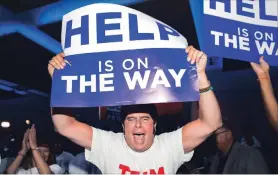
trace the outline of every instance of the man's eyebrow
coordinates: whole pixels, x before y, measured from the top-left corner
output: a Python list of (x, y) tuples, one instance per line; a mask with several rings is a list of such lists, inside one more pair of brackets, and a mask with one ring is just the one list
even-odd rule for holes
[(126, 119), (131, 118), (135, 118), (137, 117), (131, 116), (127, 116)]
[(150, 116), (146, 115), (143, 115), (139, 117), (143, 118), (152, 118)]

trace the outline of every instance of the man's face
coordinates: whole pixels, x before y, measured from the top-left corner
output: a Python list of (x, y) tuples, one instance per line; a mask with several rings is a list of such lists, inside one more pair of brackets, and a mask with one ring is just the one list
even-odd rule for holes
[(125, 138), (127, 143), (129, 147), (135, 151), (140, 152), (146, 151), (146, 150), (150, 148), (153, 142), (154, 138), (154, 122), (152, 118), (149, 114), (145, 113), (132, 113), (134, 114), (129, 114), (126, 118), (124, 122), (124, 128)]

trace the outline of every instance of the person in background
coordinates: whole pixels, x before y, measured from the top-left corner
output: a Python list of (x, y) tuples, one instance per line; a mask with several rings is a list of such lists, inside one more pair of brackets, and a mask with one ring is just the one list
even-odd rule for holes
[(225, 124), (215, 132), (216, 141), (216, 145), (219, 151), (213, 156), (208, 159), (208, 164), (209, 174), (266, 174), (270, 172), (266, 164), (264, 159), (259, 150), (250, 146), (242, 144), (234, 140), (233, 134), (230, 128)]
[(16, 158), (12, 157), (6, 157), (1, 159), (0, 168), (0, 174), (3, 174), (8, 167), (14, 160)]
[(56, 162), (61, 168), (65, 170), (65, 172), (68, 172), (69, 166), (70, 161), (74, 158), (73, 154), (70, 153), (63, 150), (62, 148), (62, 144), (58, 143), (59, 144), (55, 144), (54, 147), (53, 151), (54, 151)]
[(69, 174), (102, 174), (100, 170), (93, 164), (87, 161), (86, 161), (85, 157), (85, 153), (83, 152), (78, 154), (70, 161), (69, 166)]
[(248, 128), (247, 126), (243, 128), (242, 131), (242, 136), (240, 140), (240, 143), (251, 146), (252, 147), (260, 149), (261, 147), (261, 145), (258, 139), (253, 135), (251, 130), (249, 126)]
[(277, 101), (275, 97), (271, 81), (271, 78), (269, 72), (269, 64), (265, 61), (263, 56), (261, 56), (259, 61), (260, 63), (259, 64), (251, 62), (251, 65), (258, 78), (264, 103), (264, 104), (267, 114), (268, 119), (270, 123), (277, 132), (278, 132), (278, 106)]
[(106, 107), (102, 107), (101, 110), (101, 119), (111, 120), (121, 122), (121, 106), (108, 106)]
[(10, 166), (7, 168), (6, 173), (9, 174), (50, 174), (54, 173), (56, 174), (60, 174), (64, 173), (63, 169), (58, 166), (57, 164), (53, 164), (53, 160), (48, 145), (41, 145), (37, 146), (36, 131), (34, 124), (32, 127), (25, 132), (24, 137), (22, 143), (22, 147), (17, 156)]

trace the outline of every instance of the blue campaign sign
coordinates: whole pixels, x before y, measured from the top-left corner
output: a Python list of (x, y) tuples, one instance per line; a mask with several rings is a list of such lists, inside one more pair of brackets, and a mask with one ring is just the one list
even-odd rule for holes
[(127, 7), (113, 4), (102, 4), (104, 3), (86, 6), (68, 13), (63, 17), (62, 30), (62, 46), (67, 59), (71, 65), (62, 70), (55, 71), (52, 83), (51, 106), (56, 107), (82, 107), (111, 106), (131, 104), (156, 103), (192, 101), (197, 101), (199, 98), (197, 79), (196, 65), (191, 65), (187, 63), (185, 49), (187, 46), (187, 41), (181, 34), (169, 26), (147, 15)]
[[(258, 62), (260, 55), (263, 55), (269, 64), (274, 66), (278, 66), (278, 46), (277, 42), (278, 38), (278, 22), (277, 18), (278, 10), (278, 1), (266, 0), (251, 1), (233, 0), (203, 0), (203, 11), (201, 19), (203, 19), (204, 24), (202, 31), (205, 33), (202, 33), (203, 49), (209, 56), (214, 56), (230, 58), (253, 62)], [(194, 13), (198, 13), (195, 10)], [(192, 3), (192, 5), (197, 2)]]

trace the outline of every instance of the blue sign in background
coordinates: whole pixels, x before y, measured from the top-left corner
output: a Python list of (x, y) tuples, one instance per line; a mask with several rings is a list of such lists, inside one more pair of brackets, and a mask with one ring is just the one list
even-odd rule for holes
[[(278, 66), (278, 56), (274, 54), (276, 54), (278, 46), (277, 45), (277, 35), (278, 29), (274, 27), (269, 27), (250, 24), (240, 22), (208, 15), (204, 15), (204, 37), (205, 35), (204, 41), (206, 44), (203, 50), (210, 56), (219, 56), (229, 58), (237, 59), (252, 62), (258, 62), (261, 55), (265, 56), (265, 60), (271, 65)], [(272, 52), (272, 55), (268, 55), (265, 50), (264, 54), (260, 54), (257, 48), (255, 41), (256, 39), (254, 35), (256, 31), (262, 33), (263, 39), (259, 40), (260, 46), (265, 40), (270, 48), (271, 42), (276, 43)], [(239, 41), (238, 28), (240, 28), (242, 33), (242, 29), (248, 29), (248, 35), (250, 36), (244, 38), (249, 38), (249, 45), (250, 51), (240, 50), (239, 47)], [(232, 38), (232, 35), (236, 35), (237, 39), (237, 49), (233, 48), (230, 42), (229, 47), (225, 47), (224, 34), (228, 34), (230, 39)], [(215, 45), (215, 36), (211, 34), (211, 31), (215, 31), (223, 33), (223, 36), (221, 36), (219, 41), (219, 45)], [(273, 42), (268, 37), (267, 41), (265, 38), (266, 32), (268, 35), (273, 34)], [(260, 37), (260, 33), (256, 36)]]
[[(194, 84), (196, 88), (197, 74), (195, 65), (191, 65), (187, 62), (185, 50), (183, 49), (155, 48), (157, 49), (144, 49), (95, 53), (82, 54), (69, 56), (64, 58), (71, 62), (72, 66), (67, 65), (65, 69), (55, 71), (52, 84), (52, 88), (51, 101), (51, 107), (82, 107), (107, 106), (133, 104), (152, 103), (174, 102), (193, 101), (199, 101), (199, 95), (198, 88), (194, 90)], [(135, 71), (139, 71), (143, 75), (146, 70), (152, 70), (146, 89), (141, 89), (138, 83), (134, 90), (129, 90), (128, 86), (124, 77), (123, 72), (129, 72), (131, 79)], [(105, 73), (114, 73), (113, 84), (114, 88), (114, 92), (99, 92), (99, 81), (98, 74), (102, 74)], [(92, 74), (97, 74), (96, 78), (97, 92), (91, 92), (91, 87), (86, 87), (86, 93), (80, 93), (79, 88), (80, 75), (86, 75), (86, 81), (90, 80)], [(150, 88), (155, 71), (156, 73), (157, 68), (162, 69), (164, 72), (171, 86), (172, 87), (165, 87), (164, 85), (160, 85), (156, 88)], [(177, 75), (181, 68), (186, 70), (181, 81), (181, 87), (175, 87), (175, 81), (167, 69), (174, 69)], [(66, 93), (66, 81), (61, 80), (61, 76), (78, 76), (78, 80), (74, 80), (72, 84), (72, 93)], [(111, 72), (104, 72), (104, 65), (102, 69), (103, 72), (99, 73), (99, 61), (101, 61), (103, 66), (106, 60), (112, 60), (114, 70)], [(123, 68), (122, 62), (127, 59), (131, 59), (135, 62), (133, 70), (128, 71)], [(146, 69), (142, 65), (140, 71), (137, 67), (137, 59), (141, 58), (143, 61), (146, 56), (148, 59), (148, 68)]]
[[(214, 56), (222, 58), (224, 57), (227, 58), (235, 59), (252, 62), (258, 62), (261, 55), (259, 53), (256, 47), (254, 39), (254, 32), (259, 31), (264, 34), (265, 32), (269, 33), (273, 33), (274, 37), (273, 42), (275, 42), (274, 53), (270, 56), (266, 54), (262, 54), (265, 58), (265, 59), (270, 65), (274, 66), (278, 66), (278, 56), (274, 54), (277, 52), (278, 45), (277, 44), (278, 27), (268, 27), (250, 24), (243, 22), (236, 21), (215, 16), (204, 14), (204, 0), (199, 1), (193, 0), (189, 0), (193, 17), (201, 50), (203, 50), (207, 53), (209, 57)], [(212, 31), (216, 31), (229, 34), (230, 36), (235, 34), (238, 38), (238, 32), (237, 34), (238, 27), (248, 29), (249, 37), (249, 43), (250, 51), (242, 51), (238, 49), (224, 47), (224, 42), (222, 37), (221, 46), (215, 46), (215, 41), (214, 36), (209, 33)], [(262, 5), (265, 1), (260, 0), (260, 2)], [(214, 0), (210, 3), (214, 3), (218, 0)], [(261, 14), (265, 14), (265, 11), (262, 11)], [(271, 41), (267, 41), (269, 46)], [(227, 2), (223, 1), (219, 0), (219, 2)], [(265, 10), (262, 7), (261, 10)], [(236, 1), (241, 2), (240, 0)]]

